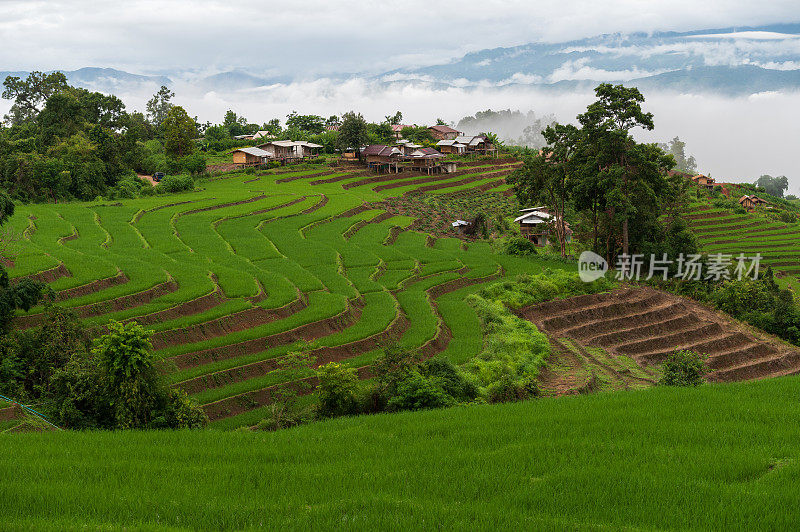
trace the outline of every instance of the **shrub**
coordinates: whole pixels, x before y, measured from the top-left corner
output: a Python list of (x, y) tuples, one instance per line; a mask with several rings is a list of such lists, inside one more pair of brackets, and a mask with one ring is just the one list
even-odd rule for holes
[(539, 331), (533, 323), (518, 317), (508, 310), (501, 301), (485, 299), (478, 295), (471, 295), (466, 299), (475, 309), (483, 324), (486, 338), (484, 348), (479, 355), (464, 365), (465, 371), (473, 375), (477, 382), (489, 391), (505, 378), (512, 378), (515, 387), (523, 389), (527, 386), (528, 381), (537, 377), (540, 367), (544, 365), (550, 351), (550, 345), (546, 336)]
[(180, 159), (179, 161), (180, 165), (184, 171), (194, 175), (200, 174), (205, 172), (207, 166), (205, 157), (201, 152), (196, 152)]
[(395, 392), (387, 401), (387, 410), (391, 412), (406, 410), (414, 410), (445, 407), (455, 404), (455, 400), (433, 381), (427, 378), (417, 371), (413, 370), (406, 373), (404, 377), (398, 380)]
[(359, 379), (354, 369), (345, 367), (335, 362), (331, 362), (317, 368), (317, 374), (319, 381), (317, 393), (319, 399), (318, 410), (318, 417), (330, 417), (359, 414)]
[(787, 211), (782, 211), (778, 214), (778, 218), (781, 222), (788, 223), (793, 223), (797, 220), (796, 216), (792, 213)]
[(194, 190), (194, 181), (191, 176), (185, 175), (168, 175), (161, 180), (156, 187), (160, 193), (161, 192), (173, 193)]
[(490, 385), (487, 390), (487, 395), (489, 403), (497, 403), (517, 401), (539, 396), (539, 389), (535, 378), (529, 377), (521, 379), (515, 379), (511, 374), (503, 374), (501, 378)]
[(512, 237), (506, 241), (503, 250), (505, 254), (526, 256), (527, 255), (533, 255), (537, 254), (537, 250), (535, 244), (529, 240), (523, 237)]
[(703, 383), (707, 368), (704, 357), (697, 353), (687, 350), (674, 351), (663, 363), (663, 376), (659, 381), (659, 385), (668, 386), (697, 386)]
[(447, 394), (455, 400), (459, 402), (469, 402), (474, 400), (479, 397), (480, 393), (479, 387), (473, 378), (454, 365), (449, 359), (443, 358), (435, 358), (422, 363), (419, 368), (422, 374), (433, 382)]
[(137, 197), (140, 193), (144, 186), (151, 188), (148, 184), (142, 182), (139, 178), (134, 175), (121, 179), (114, 188), (110, 189), (108, 195), (109, 199), (115, 199), (119, 198), (124, 199), (131, 199)]
[(142, 170), (147, 174), (151, 175), (157, 172), (168, 172), (168, 162), (166, 156), (162, 153), (155, 153), (144, 158)]

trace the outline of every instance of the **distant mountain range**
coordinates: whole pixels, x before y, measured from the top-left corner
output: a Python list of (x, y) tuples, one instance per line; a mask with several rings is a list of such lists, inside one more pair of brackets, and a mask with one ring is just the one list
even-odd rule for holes
[(800, 23), (752, 28), (728, 28), (688, 32), (614, 34), (561, 43), (533, 43), (514, 47), (489, 49), (471, 53), (448, 63), (426, 67), (398, 69), (378, 77), (386, 83), (411, 82), (458, 86), (483, 86), (530, 85), (561, 90), (591, 85), (601, 81), (621, 82), (642, 87), (696, 92), (709, 91), (730, 94), (742, 94), (775, 90), (800, 89)]
[[(481, 50), (442, 64), (417, 68), (396, 69), (377, 76), (354, 76), (368, 78), (378, 85), (407, 84), (423, 84), (435, 87), (531, 86), (546, 90), (568, 90), (589, 88), (601, 81), (620, 82), (648, 89), (663, 89), (684, 92), (709, 92), (738, 95), (769, 91), (800, 90), (800, 23), (751, 28), (728, 28), (687, 32), (614, 34), (560, 43), (532, 43), (514, 47)], [(238, 70), (209, 75), (180, 71), (163, 75), (138, 75), (110, 68), (83, 68), (65, 73), (72, 84), (98, 91), (124, 93), (163, 85), (172, 86), (175, 80), (181, 80), (203, 91), (231, 92), (293, 82), (289, 75), (266, 75)], [(25, 76), (28, 72), (0, 72), (0, 80), (9, 75)]]

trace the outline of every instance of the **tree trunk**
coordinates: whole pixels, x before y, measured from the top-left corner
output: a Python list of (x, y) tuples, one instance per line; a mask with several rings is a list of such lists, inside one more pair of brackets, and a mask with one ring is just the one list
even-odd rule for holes
[[(628, 218), (626, 217), (623, 221), (622, 231), (623, 243), (622, 241), (623, 247), (623, 255), (627, 257), (629, 253), (629, 246), (628, 223)], [(627, 263), (623, 262), (622, 271), (623, 274), (626, 273), (626, 264)]]

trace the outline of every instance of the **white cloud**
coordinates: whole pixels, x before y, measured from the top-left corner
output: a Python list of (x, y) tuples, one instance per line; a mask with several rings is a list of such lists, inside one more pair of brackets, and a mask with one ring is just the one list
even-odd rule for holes
[(618, 81), (626, 81), (662, 73), (670, 71), (666, 69), (651, 71), (642, 70), (636, 67), (630, 69), (613, 71), (596, 68), (589, 66), (589, 58), (582, 58), (574, 61), (567, 61), (553, 71), (553, 72), (548, 78), (548, 82), (554, 82), (570, 80)]
[(424, 65), (461, 56), (464, 52), (543, 40), (557, 42), (605, 33), (639, 31), (685, 30), (742, 25), (757, 25), (798, 19), (797, 0), (772, 0), (758, 3), (747, 0), (614, 0), (564, 0), (555, 3), (548, 0), (467, 0), (454, 5), (423, 0), (407, 0), (401, 7), (391, 2), (352, 0), (300, 0), (279, 4), (254, 0), (194, 0), (103, 2), (84, 0), (3, 0), (0, 4), (0, 35), (6, 46), (0, 48), (1, 69), (72, 69), (87, 66), (107, 66), (142, 72), (164, 69), (246, 69), (254, 73), (276, 69), (302, 75), (338, 72), (380, 72), (406, 66)]

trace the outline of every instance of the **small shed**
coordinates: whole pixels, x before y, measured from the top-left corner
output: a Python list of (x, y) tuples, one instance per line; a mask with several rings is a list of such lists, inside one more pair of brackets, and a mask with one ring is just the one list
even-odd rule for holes
[(263, 164), (264, 160), (269, 156), (268, 152), (256, 147), (244, 147), (232, 151), (233, 161), (234, 164), (242, 166), (254, 166)]
[(296, 147), (296, 153), (299, 157), (303, 158), (308, 157), (314, 157), (318, 155), (323, 146), (321, 145), (305, 141), (298, 141), (295, 143)]
[(455, 231), (461, 234), (464, 234), (466, 230), (471, 226), (470, 222), (458, 219), (450, 224)]
[(490, 154), (496, 154), (497, 150), (489, 140), (486, 135), (463, 135), (456, 138), (455, 141), (460, 144), (463, 144), (467, 153), (476, 153), (485, 155)]
[(463, 133), (449, 126), (443, 125), (437, 125), (431, 126), (428, 129), (433, 137), (438, 140), (450, 140), (454, 139), (460, 135), (463, 135)]
[(416, 144), (409, 141), (404, 141), (402, 140), (398, 142), (397, 148), (402, 152), (402, 155), (409, 155), (423, 146)]
[(753, 211), (756, 205), (756, 202), (753, 197), (747, 195), (743, 195), (737, 202), (744, 208), (749, 211)]
[(445, 157), (445, 156), (433, 148), (421, 148), (416, 150), (404, 158), (412, 162), (412, 169), (421, 171), (429, 174), (438, 172), (442, 170), (439, 161)]
[(442, 153), (449, 154), (461, 154), (465, 153), (466, 149), (466, 145), (461, 143), (454, 139), (449, 140), (442, 140), (437, 142), (437, 146), (438, 150)]
[[(514, 220), (516, 222), (520, 224), (520, 234), (538, 246), (542, 247), (547, 245), (550, 234), (550, 223), (555, 220), (547, 211), (544, 207), (521, 209), (521, 215)], [(568, 224), (565, 224), (566, 232), (566, 241), (571, 242), (572, 231)]]
[(295, 143), (290, 140), (283, 140), (279, 141), (271, 141), (260, 145), (257, 147), (267, 152), (269, 157), (273, 159), (282, 160), (296, 158)]
[(699, 175), (692, 176), (691, 179), (694, 183), (701, 187), (711, 190), (715, 187), (715, 181), (713, 178), (706, 176), (702, 174), (697, 174)]
[(365, 160), (368, 167), (373, 168), (378, 172), (385, 171), (399, 173), (399, 161), (402, 154), (401, 150), (396, 147), (387, 146), (385, 145), (376, 144), (367, 146), (361, 153)]

